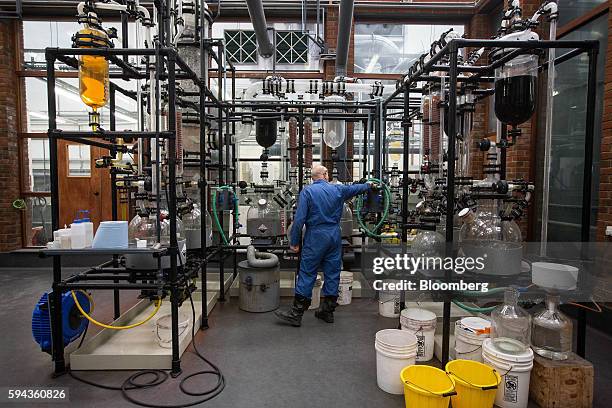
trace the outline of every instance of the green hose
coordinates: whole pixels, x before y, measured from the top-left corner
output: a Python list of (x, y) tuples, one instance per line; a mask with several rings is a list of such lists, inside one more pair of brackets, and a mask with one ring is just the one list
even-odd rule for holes
[(235, 223), (238, 223), (239, 217), (238, 204), (238, 200), (236, 197), (232, 186), (220, 186), (213, 190), (212, 199), (212, 214), (215, 225), (219, 233), (224, 244), (228, 246), (229, 241), (223, 230), (218, 216), (216, 203), (217, 193), (219, 191), (228, 190), (234, 193), (234, 213)]
[(391, 200), (391, 193), (389, 189), (381, 180), (375, 178), (371, 178), (366, 181), (369, 182), (373, 182), (378, 184), (382, 187), (384, 194), (385, 201), (384, 210), (383, 214), (379, 222), (371, 229), (368, 228), (363, 221), (361, 215), (361, 210), (363, 206), (363, 197), (361, 196), (358, 197), (356, 203), (356, 208), (357, 218), (359, 225), (365, 232), (369, 236), (375, 238), (381, 238), (385, 237), (376, 233), (376, 232), (383, 224), (386, 220), (389, 211)]
[(451, 302), (453, 303), (460, 308), (472, 313), (489, 313), (493, 311), (496, 307), (497, 306), (487, 307), (474, 307), (466, 305), (464, 303), (454, 300)]

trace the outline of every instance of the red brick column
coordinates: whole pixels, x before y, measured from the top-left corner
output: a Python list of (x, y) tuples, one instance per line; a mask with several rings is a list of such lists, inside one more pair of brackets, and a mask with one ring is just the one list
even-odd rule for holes
[(16, 75), (17, 68), (16, 61), (22, 58), (17, 58), (16, 35), (21, 33), (21, 23), (16, 21), (0, 21), (0, 192), (0, 251), (6, 251), (13, 250), (21, 247), (21, 212), (12, 207), (12, 202), (20, 197), (20, 175), (18, 122), (20, 117), (18, 113), (18, 94), (17, 85), (19, 81)]
[[(605, 235), (605, 230), (607, 226), (612, 226), (612, 30), (608, 30), (608, 44), (605, 74), (605, 82), (604, 109), (602, 125), (602, 135), (600, 151), (600, 173), (599, 196), (599, 209), (597, 223), (597, 241), (603, 241), (607, 239)], [(609, 27), (612, 27), (612, 13), (609, 16)]]

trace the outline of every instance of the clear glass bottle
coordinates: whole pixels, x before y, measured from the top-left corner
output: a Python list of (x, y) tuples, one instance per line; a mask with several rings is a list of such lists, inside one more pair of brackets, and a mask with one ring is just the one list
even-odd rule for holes
[(491, 336), (493, 345), (501, 352), (512, 354), (520, 354), (524, 352), (529, 348), (531, 335), (531, 316), (522, 308), (518, 305), (519, 291), (515, 288), (507, 288), (504, 294), (504, 303), (493, 310), (491, 314), (492, 321)]
[(343, 209), (341, 219), (341, 229), (343, 238), (350, 238), (353, 233), (353, 213), (349, 204), (346, 201), (343, 205)]
[(538, 354), (543, 357), (554, 360), (566, 360), (569, 356), (572, 350), (572, 338), (573, 326), (571, 320), (559, 311), (560, 297), (558, 294), (552, 294), (548, 293), (545, 300), (546, 308), (533, 316), (531, 341), (533, 350)]
[(281, 211), (279, 206), (274, 203), (274, 201), (269, 199), (266, 194), (252, 205), (247, 212), (247, 234), (253, 238), (275, 238), (282, 235), (281, 222)]

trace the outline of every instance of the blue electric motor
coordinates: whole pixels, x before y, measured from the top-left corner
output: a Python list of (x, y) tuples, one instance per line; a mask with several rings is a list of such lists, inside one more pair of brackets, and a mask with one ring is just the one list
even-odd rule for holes
[[(87, 327), (89, 322), (86, 318), (83, 317), (77, 308), (70, 292), (67, 292), (62, 295), (62, 324), (64, 347), (81, 336)], [(52, 339), (50, 316), (49, 296), (51, 292), (47, 292), (42, 296), (34, 308), (32, 318), (32, 333), (35, 340), (41, 347), (44, 352), (51, 353)], [(91, 305), (87, 296), (81, 292), (75, 292), (80, 305), (85, 312), (89, 314)]]

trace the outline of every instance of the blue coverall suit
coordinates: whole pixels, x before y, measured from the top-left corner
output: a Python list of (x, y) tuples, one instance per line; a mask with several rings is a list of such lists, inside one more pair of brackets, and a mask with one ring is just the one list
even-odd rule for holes
[(300, 245), (300, 236), (305, 223), (306, 230), (303, 244), (301, 248), (301, 261), (295, 293), (310, 299), (319, 268), (322, 267), (324, 275), (324, 285), (322, 289), (322, 296), (337, 296), (341, 269), (342, 245), (340, 221), (343, 209), (343, 203), (356, 195), (368, 191), (370, 185), (364, 184), (351, 185), (331, 184), (324, 179), (319, 179), (303, 189), (298, 198), (298, 207), (291, 230), (290, 245), (295, 246)]

